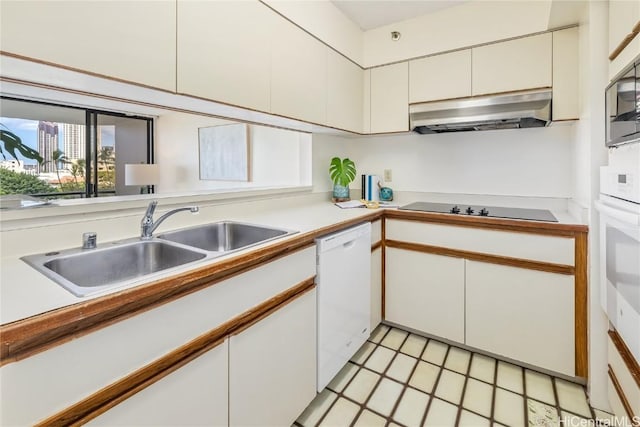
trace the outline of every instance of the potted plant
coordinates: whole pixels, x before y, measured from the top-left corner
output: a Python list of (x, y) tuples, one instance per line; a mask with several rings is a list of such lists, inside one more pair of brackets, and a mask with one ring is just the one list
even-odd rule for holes
[(330, 177), (334, 185), (333, 190), (333, 198), (335, 202), (348, 201), (350, 198), (349, 184), (356, 178), (356, 172), (355, 163), (348, 158), (341, 159), (338, 157), (334, 157), (331, 161), (329, 169)]
[(38, 151), (26, 146), (18, 135), (8, 130), (5, 125), (0, 123), (0, 127), (4, 127), (5, 129), (0, 128), (0, 142), (3, 144), (0, 147), (0, 155), (6, 160), (5, 151), (16, 160), (19, 160), (16, 154), (16, 150), (26, 158), (35, 160), (41, 164), (43, 160)]

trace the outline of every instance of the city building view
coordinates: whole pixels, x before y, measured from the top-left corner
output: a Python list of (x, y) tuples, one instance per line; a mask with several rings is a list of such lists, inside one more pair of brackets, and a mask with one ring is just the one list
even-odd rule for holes
[[(21, 193), (30, 194), (59, 192), (63, 193), (84, 192), (87, 159), (86, 128), (84, 124), (58, 123), (49, 121), (8, 118), (2, 117), (0, 121), (9, 130), (19, 136), (24, 144), (36, 150), (42, 158), (42, 163), (26, 158), (16, 151), (17, 159), (5, 154), (6, 158), (0, 160), (0, 168), (18, 174), (24, 174), (39, 179), (43, 185), (18, 185)], [(102, 132), (97, 132), (98, 174), (100, 187), (108, 189), (115, 186), (115, 145), (112, 140), (103, 147), (102, 142)], [(9, 189), (8, 184), (0, 186), (0, 194), (10, 194), (14, 192)], [(3, 175), (3, 181), (8, 181), (7, 176)]]

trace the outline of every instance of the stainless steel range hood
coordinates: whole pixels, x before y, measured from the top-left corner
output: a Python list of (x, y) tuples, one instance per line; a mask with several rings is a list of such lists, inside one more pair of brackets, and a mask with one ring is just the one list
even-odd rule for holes
[(551, 89), (542, 89), (487, 96), (414, 104), (410, 105), (410, 127), (413, 131), (423, 134), (465, 131), (526, 128), (547, 126), (551, 119)]

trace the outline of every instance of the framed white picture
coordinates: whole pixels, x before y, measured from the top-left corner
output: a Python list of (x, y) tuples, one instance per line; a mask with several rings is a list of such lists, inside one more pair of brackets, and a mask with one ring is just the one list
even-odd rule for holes
[(249, 138), (249, 129), (247, 124), (230, 124), (203, 128), (199, 128), (199, 144), (200, 180), (242, 181), (250, 181)]

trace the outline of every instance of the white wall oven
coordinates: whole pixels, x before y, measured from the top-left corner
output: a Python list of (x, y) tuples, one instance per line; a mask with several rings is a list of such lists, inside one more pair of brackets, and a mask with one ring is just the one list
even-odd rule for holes
[(602, 166), (600, 175), (601, 193), (600, 200), (596, 202), (596, 207), (600, 213), (601, 277), (601, 303), (611, 322), (633, 354), (636, 360), (640, 361), (640, 142), (617, 148), (610, 156), (609, 166)]

